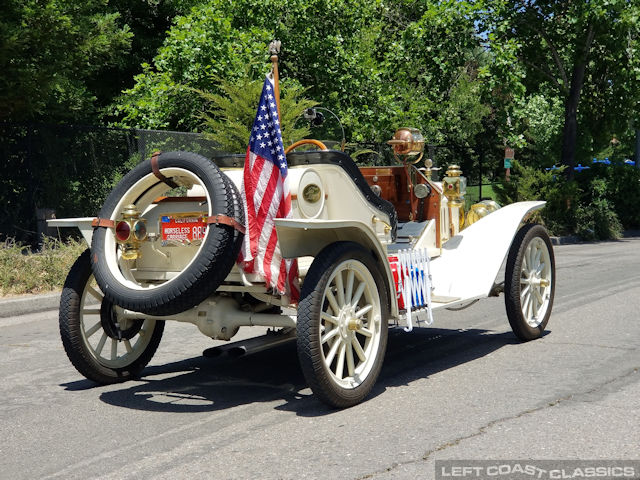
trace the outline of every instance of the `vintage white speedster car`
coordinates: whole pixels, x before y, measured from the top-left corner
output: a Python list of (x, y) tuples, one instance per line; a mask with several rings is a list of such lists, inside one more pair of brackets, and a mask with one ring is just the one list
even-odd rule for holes
[[(485, 204), (489, 215), (474, 217), (475, 208), (465, 216), (460, 198), (465, 186), (458, 168), (450, 168), (443, 182), (431, 181), (429, 172), (411, 165), (359, 168), (347, 154), (332, 149), (287, 153), (294, 218), (276, 220), (279, 245), (284, 258), (298, 258), (301, 295), (298, 305), (267, 288), (259, 279), (242, 273), (235, 264), (242, 239), (243, 210), (239, 194), (244, 156), (232, 155), (209, 159), (192, 153), (168, 152), (155, 155), (129, 172), (107, 199), (98, 217), (50, 220), (51, 226), (77, 226), (90, 246), (78, 259), (68, 275), (61, 300), (60, 329), (64, 347), (73, 365), (87, 378), (103, 384), (124, 381), (140, 373), (158, 348), (166, 320), (194, 323), (203, 334), (218, 340), (230, 340), (241, 326), (270, 326), (295, 332), (300, 365), (315, 396), (334, 407), (347, 407), (363, 401), (377, 379), (385, 355), (388, 327), (420, 328), (432, 323), (432, 313), (444, 308), (460, 307), (482, 298), (504, 292), (508, 319), (515, 334), (524, 341), (541, 336), (551, 314), (555, 283), (554, 254), (545, 228), (524, 221), (531, 212), (542, 207), (545, 202), (521, 202), (497, 209)], [(505, 278), (496, 278), (505, 262)]]

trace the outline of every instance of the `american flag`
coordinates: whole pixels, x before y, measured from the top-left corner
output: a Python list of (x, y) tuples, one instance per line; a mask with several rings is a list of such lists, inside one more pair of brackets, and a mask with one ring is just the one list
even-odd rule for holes
[(246, 273), (256, 273), (264, 277), (265, 283), (282, 294), (288, 295), (292, 302), (296, 303), (299, 298), (298, 273), (297, 261), (282, 258), (275, 228), (275, 218), (292, 218), (291, 197), (287, 179), (287, 167), (280, 127), (280, 123), (272, 81), (268, 76), (264, 83), (246, 154), (242, 197), (246, 214), (246, 232), (238, 263)]

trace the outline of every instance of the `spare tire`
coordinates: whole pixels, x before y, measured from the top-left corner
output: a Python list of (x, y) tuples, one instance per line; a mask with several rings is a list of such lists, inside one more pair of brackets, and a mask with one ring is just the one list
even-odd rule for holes
[[(108, 300), (124, 308), (156, 316), (176, 314), (189, 309), (205, 300), (224, 280), (235, 263), (242, 241), (242, 235), (234, 226), (218, 223), (209, 225), (197, 250), (184, 269), (160, 282), (144, 282), (136, 280), (134, 273), (136, 267), (130, 265), (131, 260), (121, 260), (120, 247), (115, 240), (115, 229), (106, 222), (107, 226), (95, 228), (91, 246), (91, 264), (95, 279)], [(204, 190), (205, 200), (200, 204), (208, 216), (223, 215), (234, 219), (243, 225), (244, 217), (237, 189), (212, 161), (200, 155), (187, 152), (166, 152), (154, 156), (154, 166), (151, 160), (145, 161), (126, 174), (107, 198), (98, 217), (118, 224), (125, 206), (132, 204), (142, 213), (157, 198), (178, 185), (198, 185)]]
[[(233, 218), (242, 225), (245, 225), (245, 218), (244, 209), (238, 188), (236, 186), (233, 182), (227, 175), (223, 174), (223, 177), (227, 185), (227, 187), (230, 193), (233, 204)], [(232, 251), (236, 251), (235, 257), (237, 257), (243, 242), (244, 234), (234, 228), (234, 237)]]

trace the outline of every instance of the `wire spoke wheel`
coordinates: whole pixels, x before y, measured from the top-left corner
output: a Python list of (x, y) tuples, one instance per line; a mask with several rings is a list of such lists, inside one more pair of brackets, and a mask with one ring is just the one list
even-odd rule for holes
[(116, 308), (105, 298), (91, 274), (81, 298), (78, 321), (82, 338), (91, 356), (100, 364), (112, 368), (125, 368), (141, 356), (149, 345), (156, 321), (148, 319), (133, 319), (117, 318)]
[(60, 313), (59, 319), (61, 336), (66, 353), (76, 369), (86, 377), (99, 383), (107, 384), (127, 380), (138, 374), (150, 361), (158, 346), (164, 329), (164, 322), (151, 319), (125, 318), (120, 308), (114, 306), (105, 296), (93, 277), (87, 249), (78, 259), (68, 275), (61, 298)]
[(551, 294), (551, 262), (549, 252), (544, 241), (539, 237), (535, 237), (528, 245), (525, 251), (521, 269), (520, 283), (521, 287), (520, 298), (521, 307), (524, 318), (528, 325), (532, 327), (538, 327), (544, 318), (546, 311), (549, 306), (549, 302)]
[(327, 404), (337, 407), (347, 407), (360, 402), (366, 397), (375, 382), (381, 367), (387, 340), (388, 305), (386, 292), (379, 269), (372, 257), (357, 244), (341, 242), (329, 246), (316, 257), (305, 280), (298, 312), (298, 353), (305, 376), (315, 394)]
[(505, 278), (505, 301), (508, 317), (514, 333), (522, 340), (529, 340), (540, 337), (544, 331), (549, 319), (553, 303), (555, 288), (555, 263), (552, 246), (547, 232), (541, 225), (533, 224), (528, 224), (521, 229), (516, 236), (509, 253)]
[(370, 372), (373, 365), (380, 341), (381, 333), (381, 307), (376, 284), (372, 275), (362, 263), (354, 260), (346, 260), (337, 266), (325, 290), (324, 295), (320, 329), (323, 360), (335, 382), (344, 388), (354, 388), (360, 385)]

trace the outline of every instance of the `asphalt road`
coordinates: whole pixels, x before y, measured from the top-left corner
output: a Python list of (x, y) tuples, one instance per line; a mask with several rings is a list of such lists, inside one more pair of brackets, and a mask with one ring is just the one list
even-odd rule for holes
[(640, 459), (640, 238), (614, 242), (556, 247), (558, 281), (554, 310), (544, 338), (520, 344), (509, 330), (502, 297), (484, 300), (465, 311), (437, 313), (435, 327), (412, 332), (392, 331), (382, 374), (368, 401), (344, 411), (329, 410), (312, 396), (298, 367), (294, 343), (238, 359), (202, 357), (201, 351), (213, 344), (192, 326), (168, 323), (160, 348), (141, 380), (102, 388), (82, 378), (68, 362), (59, 340), (56, 311), (0, 320), (0, 479), (87, 479), (303, 478), (350, 479), (433, 478), (435, 459)]

